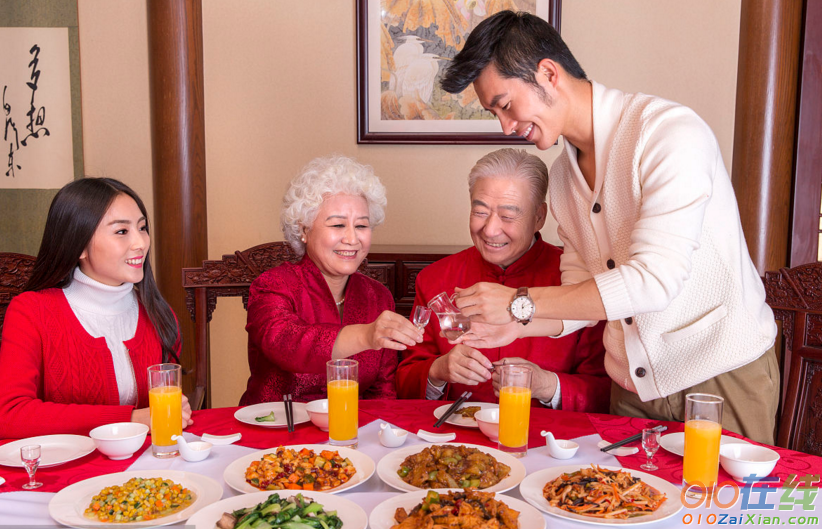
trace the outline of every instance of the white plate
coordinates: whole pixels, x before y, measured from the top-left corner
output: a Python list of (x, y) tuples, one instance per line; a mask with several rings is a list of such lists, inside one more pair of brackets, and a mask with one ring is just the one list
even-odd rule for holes
[[(678, 432), (665, 435), (660, 438), (660, 446), (670, 452), (680, 456), (684, 456), (684, 432)], [(750, 444), (750, 442), (744, 439), (736, 438), (722, 434), (720, 441), (720, 445), (723, 445), (733, 443), (739, 443)]]
[(230, 497), (202, 509), (189, 519), (185, 526), (194, 529), (215, 529), (217, 523), (225, 512), (229, 513), (243, 508), (252, 507), (267, 500), (270, 495), (277, 493), (283, 498), (287, 498), (300, 493), (306, 498), (310, 498), (322, 505), (325, 511), (336, 511), (342, 522), (345, 529), (365, 529), (368, 521), (365, 511), (358, 505), (341, 497), (320, 492), (310, 491), (284, 490), (286, 491), (265, 491)]
[[(399, 508), (405, 508), (408, 513), (423, 501), (427, 494), (428, 490), (416, 490), (385, 500), (374, 508), (369, 519), (370, 529), (389, 529), (396, 524), (394, 519), (395, 511)], [(504, 503), (510, 508), (519, 512), (518, 524), (520, 529), (545, 529), (546, 525), (544, 516), (532, 506), (521, 500), (499, 494), (494, 498)], [(441, 493), (448, 493), (450, 489), (431, 489)], [(461, 492), (461, 489), (452, 489)]]
[[(382, 458), (377, 465), (377, 472), (382, 481), (393, 488), (403, 491), (417, 491), (422, 490), (405, 482), (398, 476), (397, 472), (401, 464), (407, 457), (421, 452), (425, 448), (434, 444), (418, 444), (394, 451)], [(511, 455), (496, 449), (483, 446), (463, 443), (436, 443), (437, 445), (462, 446), (470, 448), (475, 448), (482, 452), (493, 456), (497, 461), (511, 467), (509, 475), (504, 479), (495, 485), (481, 490), (485, 492), (504, 492), (517, 486), (526, 477), (526, 470), (522, 462)]]
[[(470, 428), (478, 428), (478, 425), (476, 421), (473, 417), (464, 417), (455, 413), (445, 420), (445, 423)], [(479, 406), (483, 409), (492, 408), (499, 408), (498, 403), (478, 402), (465, 402), (459, 409), (471, 406)], [(434, 409), (434, 416), (438, 419), (444, 415), (446, 411), (450, 408), (451, 404), (447, 404)]]
[[(59, 491), (48, 504), (49, 515), (58, 523), (77, 528), (102, 527), (156, 527), (185, 521), (202, 508), (219, 501), (223, 493), (223, 487), (216, 481), (206, 476), (183, 471), (165, 470), (130, 471), (99, 476), (75, 483)], [(104, 488), (112, 486), (121, 486), (134, 477), (149, 478), (161, 478), (173, 481), (192, 491), (195, 496), (194, 502), (186, 508), (170, 515), (150, 521), (122, 523), (101, 522), (84, 517), (84, 511), (89, 505), (92, 498)]]
[[(318, 454), (324, 450), (337, 451), (342, 458), (348, 458), (354, 465), (356, 472), (349, 481), (336, 488), (321, 492), (333, 494), (353, 488), (366, 481), (372, 476), (375, 470), (375, 463), (370, 457), (363, 453), (353, 449), (328, 445), (292, 445), (283, 447), (298, 451), (304, 448), (311, 450)], [(254, 487), (245, 481), (245, 472), (252, 462), (260, 460), (264, 455), (276, 452), (278, 446), (246, 455), (234, 461), (227, 466), (223, 475), (225, 481), (230, 487), (239, 492), (246, 493), (260, 492), (260, 489)]]
[[(554, 516), (591, 524), (600, 524), (609, 525), (614, 524), (637, 525), (650, 523), (665, 519), (675, 515), (683, 508), (680, 498), (680, 489), (669, 482), (658, 477), (639, 471), (624, 469), (634, 477), (639, 478), (648, 485), (665, 494), (668, 498), (653, 514), (626, 519), (606, 519), (589, 517), (573, 513), (551, 506), (542, 494), (544, 486), (564, 473), (573, 473), (585, 467), (578, 465), (570, 465), (559, 467), (551, 467), (531, 474), (523, 480), (520, 486), (520, 494), (529, 503), (541, 511)], [(600, 468), (617, 471), (622, 467), (617, 467), (600, 465)]]
[[(285, 406), (283, 402), (267, 402), (248, 406), (238, 409), (234, 415), (235, 419), (246, 424), (264, 427), (287, 427), (287, 420), (285, 410)], [(310, 420), (309, 416), (306, 410), (306, 404), (294, 402), (292, 407), (294, 415), (294, 425), (302, 424)], [(273, 411), (275, 416), (275, 422), (257, 422), (254, 418), (267, 415)]]
[(65, 435), (51, 435), (28, 438), (19, 440), (0, 446), (0, 465), (23, 468), (20, 456), (20, 448), (28, 445), (39, 444), (41, 448), (41, 459), (39, 468), (51, 467), (81, 458), (95, 450), (95, 443), (90, 437), (84, 436), (64, 434)]

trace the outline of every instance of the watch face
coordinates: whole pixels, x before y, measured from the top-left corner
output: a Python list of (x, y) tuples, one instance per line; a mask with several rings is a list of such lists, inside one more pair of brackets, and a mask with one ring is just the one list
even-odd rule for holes
[(524, 297), (519, 297), (514, 300), (511, 307), (511, 313), (519, 320), (526, 320), (532, 317), (534, 309), (533, 303), (531, 299), (523, 296)]

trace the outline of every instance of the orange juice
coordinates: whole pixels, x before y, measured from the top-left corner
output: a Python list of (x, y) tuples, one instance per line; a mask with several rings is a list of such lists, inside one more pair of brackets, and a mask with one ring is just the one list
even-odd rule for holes
[(685, 446), (683, 468), (683, 479), (688, 483), (701, 482), (706, 488), (710, 488), (716, 483), (718, 475), (719, 457), (721, 430), (721, 425), (713, 421), (701, 420), (690, 420), (685, 423)]
[(499, 416), (499, 443), (507, 447), (516, 448), (527, 446), (529, 425), (531, 398), (531, 389), (522, 387), (507, 386), (500, 389), (499, 400), (500, 409)]
[(176, 441), (171, 441), (171, 435), (182, 435), (182, 418), (181, 407), (182, 391), (180, 387), (174, 386), (153, 387), (149, 391), (150, 416), (152, 444), (156, 446), (166, 446), (175, 445)]
[(344, 441), (357, 438), (358, 432), (358, 381), (340, 379), (331, 381), (327, 383), (329, 408), (329, 437), (336, 441)]

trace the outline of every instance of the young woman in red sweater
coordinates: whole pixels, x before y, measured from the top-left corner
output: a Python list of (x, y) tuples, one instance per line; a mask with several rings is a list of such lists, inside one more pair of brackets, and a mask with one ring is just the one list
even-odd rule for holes
[[(149, 261), (150, 241), (146, 208), (136, 193), (123, 183), (109, 178), (86, 178), (69, 183), (58, 192), (51, 205), (33, 273), (24, 291), (7, 308), (0, 347), (0, 438), (19, 438), (49, 434), (86, 434), (96, 426), (117, 422), (149, 423), (147, 367), (154, 364), (179, 360), (180, 340), (176, 317), (157, 289)], [(191, 424), (189, 403), (183, 396), (183, 427)]]

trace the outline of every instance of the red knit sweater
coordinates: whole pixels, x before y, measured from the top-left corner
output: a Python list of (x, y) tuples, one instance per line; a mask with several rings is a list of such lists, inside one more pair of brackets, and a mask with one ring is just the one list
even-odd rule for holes
[[(9, 306), (4, 320), (0, 359), (0, 438), (20, 438), (50, 434), (87, 434), (93, 427), (109, 423), (130, 421), (133, 406), (119, 405), (119, 395), (111, 353), (103, 337), (95, 338), (88, 334), (72, 310), (61, 289), (54, 288), (36, 292), (26, 292), (16, 297)], [(141, 304), (135, 337), (124, 342), (132, 362), (138, 391), (138, 408), (148, 407), (147, 367), (161, 362), (161, 341)]]

